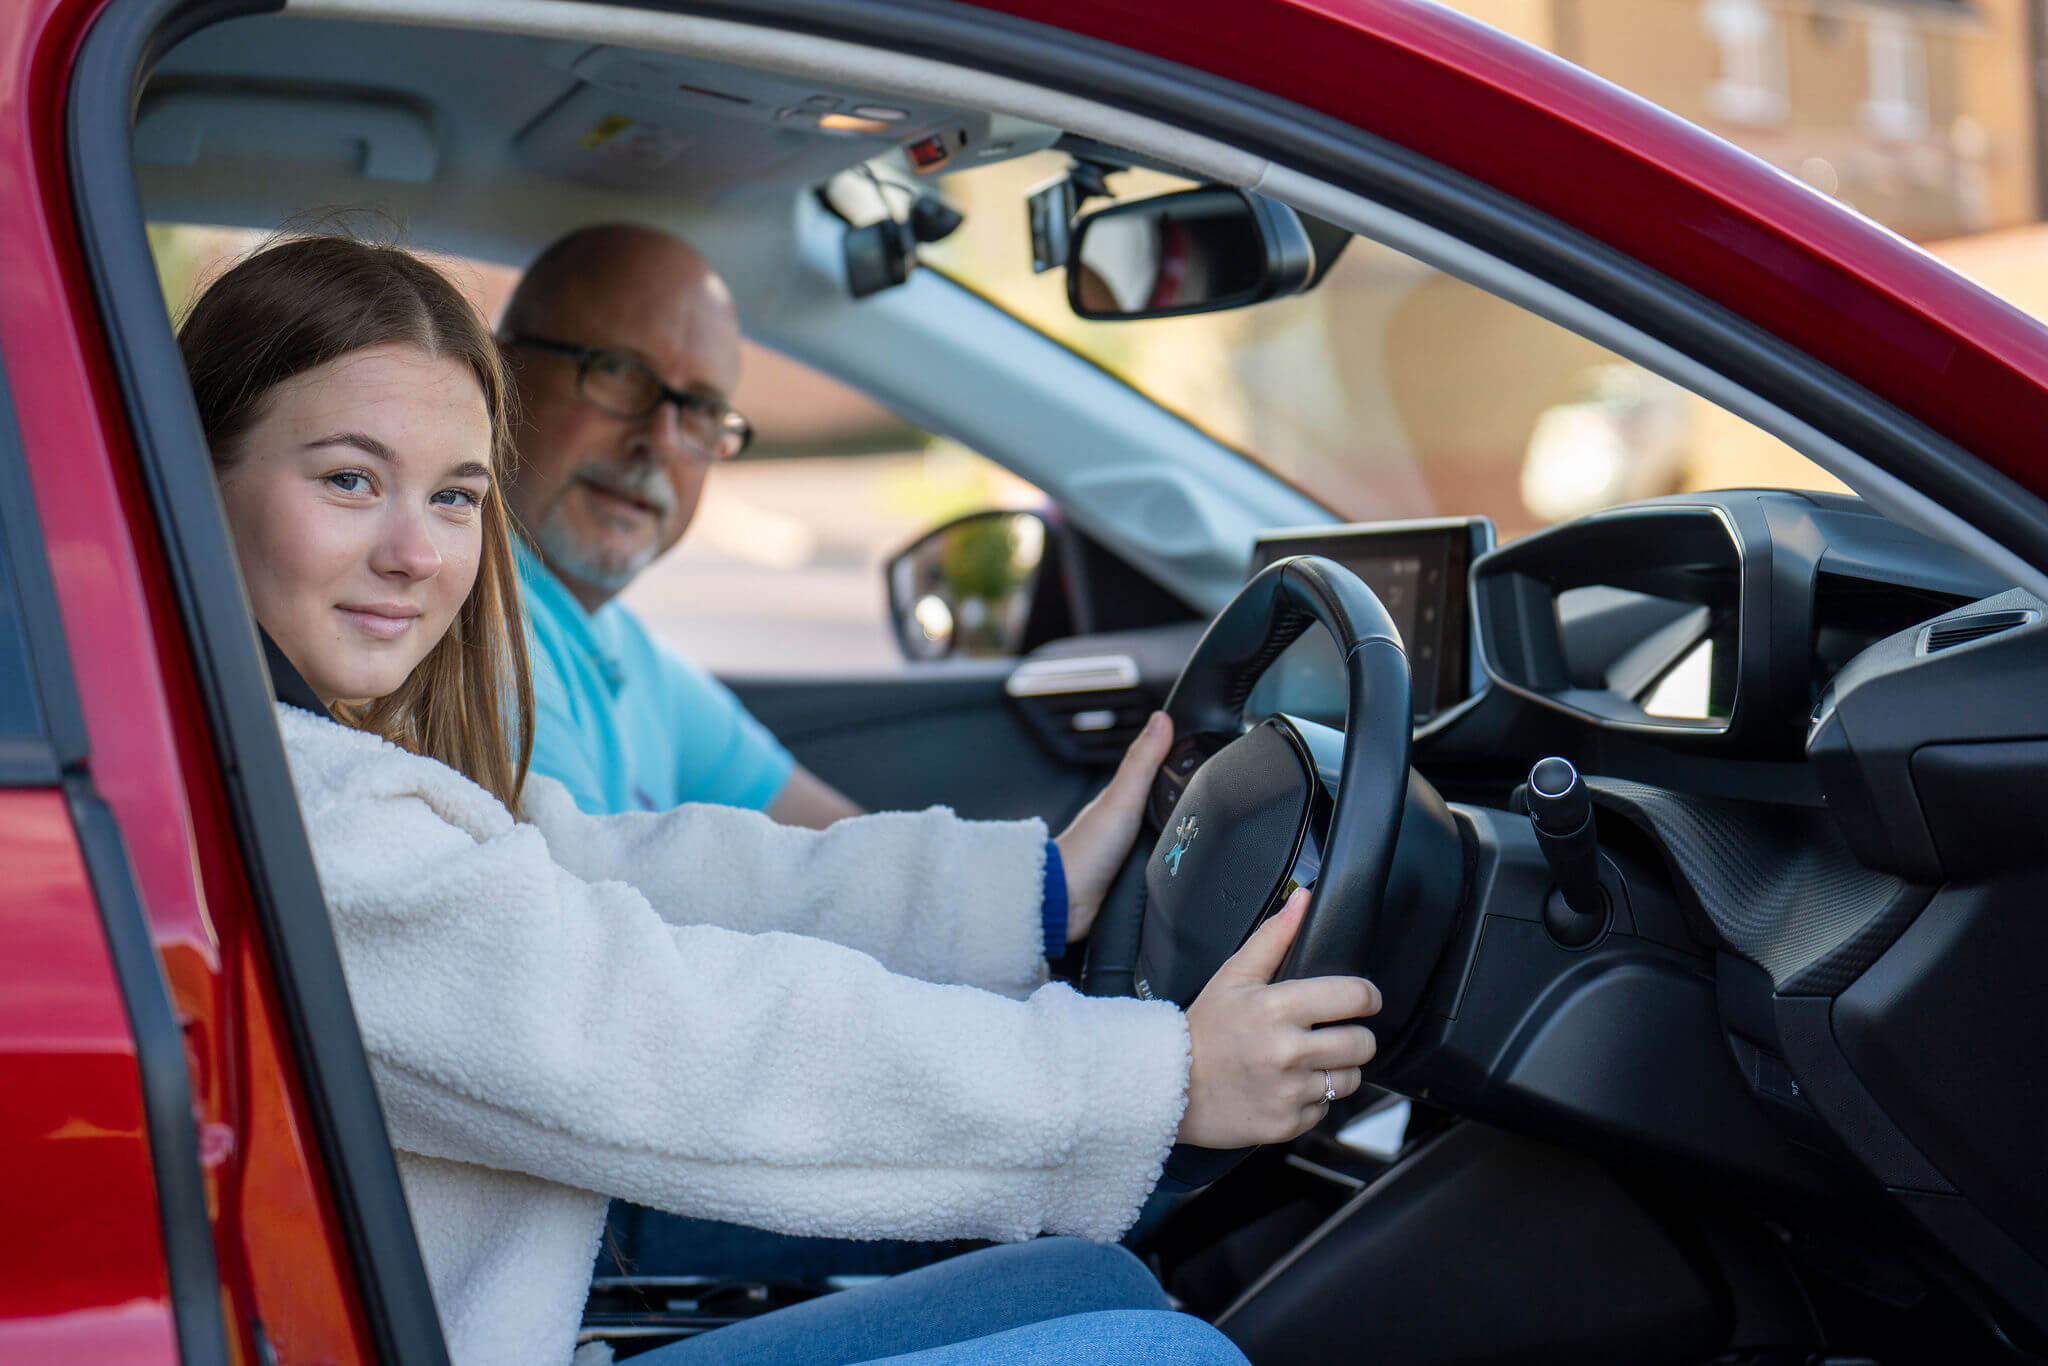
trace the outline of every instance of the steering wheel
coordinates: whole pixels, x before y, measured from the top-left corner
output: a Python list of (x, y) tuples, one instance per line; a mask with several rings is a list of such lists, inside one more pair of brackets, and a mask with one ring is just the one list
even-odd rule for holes
[[(1335, 974), (1369, 975), (1381, 989), (1384, 1005), (1373, 1024), (1384, 1040), (1399, 1032), (1420, 1005), (1437, 959), (1454, 928), (1464, 883), (1463, 843), (1455, 819), (1427, 782), (1409, 768), (1412, 721), (1408, 663), (1396, 628), (1379, 598), (1354, 573), (1323, 557), (1297, 556), (1278, 561), (1255, 576), (1219, 614), (1191, 654), (1165, 705), (1177, 738), (1151, 792), (1146, 828), (1097, 921), (1083, 968), (1082, 988), (1093, 995), (1131, 994), (1189, 1005), (1218, 968), (1297, 885), (1312, 887), (1310, 904), (1280, 975), (1287, 978)], [(1316, 625), (1334, 637), (1345, 672), (1346, 723), (1343, 731), (1277, 714), (1248, 722), (1243, 710), (1257, 680), (1289, 644)]]

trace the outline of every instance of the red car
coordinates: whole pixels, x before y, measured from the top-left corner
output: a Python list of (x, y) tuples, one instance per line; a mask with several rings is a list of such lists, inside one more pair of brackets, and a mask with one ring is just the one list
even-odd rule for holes
[[(377, 202), (423, 247), (512, 266), (576, 223), (637, 216), (686, 230), (731, 277), (752, 333), (1029, 479), (1051, 502), (1044, 553), (1002, 606), (892, 569), (911, 664), (888, 674), (744, 677), (735, 686), (808, 765), (866, 804), (1059, 817), (1084, 795), (1131, 720), (1170, 692), (1183, 729), (1125, 898), (1080, 970), (1089, 989), (1181, 994), (1203, 968), (1158, 946), (1243, 937), (1175, 879), (1201, 831), (1252, 866), (1255, 903), (1291, 879), (1318, 884), (1311, 960), (1369, 972), (1387, 991), (1376, 1104), (1408, 1098), (1407, 1136), (1376, 1153), (1349, 1112), (1287, 1151), (1259, 1153), (1143, 1236), (1168, 1286), (1263, 1362), (2036, 1361), (2048, 1354), (2047, 971), (2048, 331), (1822, 195), (1565, 63), (1420, 0), (747, 0), (713, 5), (444, 0), (19, 0), (1, 12), (0, 208), (0, 1204), (0, 1361), (430, 1363), (447, 1359), (273, 723), (268, 690), (150, 251), (152, 223), (271, 226), (321, 204)], [(1854, 492), (1643, 490), (1492, 548), (1514, 468), (1435, 456), (1430, 425), (1512, 387), (1488, 342), (1528, 325), (1524, 358), (1591, 346), (1676, 403), (1710, 402)], [(1203, 416), (1187, 359), (1148, 373), (1184, 389), (1165, 406), (967, 286), (976, 224), (1026, 222), (1022, 193), (991, 212), (976, 185), (1030, 153), (1064, 169), (1032, 204), (1035, 246), (1081, 312), (1242, 319), (1201, 344), (1261, 405), (1238, 431)], [(643, 1345), (822, 1287), (601, 1284), (586, 1336)], [(1351, 501), (1324, 493), (1261, 413), (1309, 423), (1308, 376), (1371, 354), (1387, 384), (1329, 423)], [(1397, 679), (1348, 652), (1285, 647), (1311, 622), (1354, 644), (1381, 599), (1409, 648)], [(1371, 313), (1371, 278), (1457, 298), (1499, 324), (1418, 331), (1398, 308)], [(1086, 264), (1121, 222), (1161, 224), (1154, 271), (1134, 293)], [(1296, 765), (1279, 816), (1231, 819), (1255, 739)], [(1346, 321), (1275, 361), (1260, 319), (1349, 299)], [(911, 269), (944, 215), (907, 210), (932, 184), (975, 199), (967, 232)], [(1162, 174), (1198, 200), (1111, 203), (1119, 185)], [(1396, 466), (1436, 497), (1402, 501)], [(1195, 270), (1209, 221), (1231, 225)]]

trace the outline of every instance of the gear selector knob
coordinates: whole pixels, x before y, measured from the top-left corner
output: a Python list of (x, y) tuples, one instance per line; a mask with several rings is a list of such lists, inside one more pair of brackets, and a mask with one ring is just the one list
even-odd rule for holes
[(1600, 856), (1590, 796), (1574, 766), (1565, 758), (1553, 756), (1537, 761), (1530, 773), (1527, 786), (1529, 811), (1536, 838), (1560, 892), (1563, 905), (1546, 906), (1545, 923), (1561, 945), (1576, 948), (1592, 942), (1604, 930), (1609, 912), (1608, 900), (1600, 880)]
[(1528, 776), (1530, 814), (1545, 833), (1561, 838), (1570, 837), (1583, 826), (1591, 815), (1591, 804), (1584, 785), (1574, 767), (1567, 759), (1554, 756), (1537, 761)]

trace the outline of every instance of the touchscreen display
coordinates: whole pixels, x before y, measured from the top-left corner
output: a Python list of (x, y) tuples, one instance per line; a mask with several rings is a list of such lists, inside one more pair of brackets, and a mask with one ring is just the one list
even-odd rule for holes
[[(1378, 595), (1398, 630), (1410, 663), (1415, 722), (1420, 723), (1468, 696), (1472, 653), (1468, 623), (1466, 584), (1470, 560), (1492, 546), (1492, 527), (1485, 518), (1332, 527), (1265, 535), (1255, 545), (1252, 573), (1288, 555), (1322, 555), (1352, 570)], [(1332, 726), (1344, 725), (1345, 695), (1342, 662), (1328, 632), (1314, 626), (1275, 660), (1247, 700), (1249, 714), (1285, 712)]]

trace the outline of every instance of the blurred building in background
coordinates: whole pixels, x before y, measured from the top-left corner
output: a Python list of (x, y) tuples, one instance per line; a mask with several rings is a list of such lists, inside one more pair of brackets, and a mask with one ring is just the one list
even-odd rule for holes
[(2035, 78), (2038, 0), (1451, 0), (1452, 7), (1537, 44), (1696, 123), (1916, 241), (1928, 242), (2035, 222), (2042, 214), (2038, 129), (2042, 105)]
[[(1448, 0), (1452, 7), (1547, 49), (1717, 134), (1922, 246), (2024, 311), (2048, 318), (2048, 186), (2043, 41), (2048, 5), (2041, 0)], [(1805, 465), (1762, 434), (1698, 400), (1690, 400), (1682, 453), (1684, 487), (1820, 482), (1801, 478)], [(1525, 467), (1524, 493), (1536, 495), (1530, 515), (1548, 521), (1571, 502), (1569, 486), (1545, 506), (1540, 471)], [(1599, 482), (1583, 468), (1612, 460), (1594, 442), (1581, 442), (1580, 488)], [(1643, 465), (1667, 463), (1669, 454), (1648, 447), (1635, 454)], [(1532, 433), (1531, 465), (1542, 459), (1541, 433)], [(1549, 449), (1548, 464), (1564, 466), (1561, 443)]]

